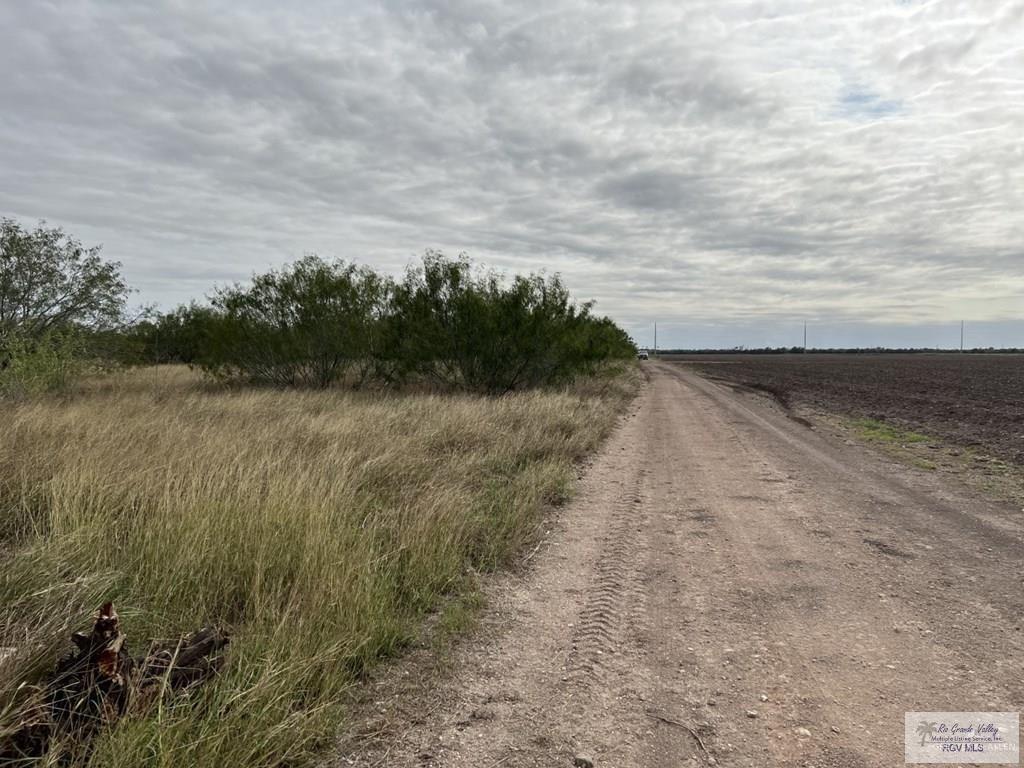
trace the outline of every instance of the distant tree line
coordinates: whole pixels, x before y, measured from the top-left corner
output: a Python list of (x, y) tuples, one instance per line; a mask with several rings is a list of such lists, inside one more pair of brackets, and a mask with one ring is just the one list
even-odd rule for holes
[[(739, 348), (718, 349), (712, 348), (688, 349), (658, 349), (658, 355), (768, 355), (791, 354), (927, 354), (943, 354), (960, 353), (959, 349), (918, 347), (910, 348), (868, 347), (834, 348), (806, 348), (795, 346), (789, 347)], [(1024, 348), (1010, 348), (976, 347), (963, 350), (963, 353), (980, 354), (1024, 354)]]
[(133, 321), (126, 317), (128, 290), (118, 263), (101, 260), (98, 248), (88, 249), (59, 230), (40, 226), (33, 232), (8, 219), (0, 220), (0, 391), (55, 388), (81, 364), (187, 363), (219, 379), (290, 387), (397, 386), (418, 382), (491, 394), (568, 382), (611, 361), (629, 358), (636, 352), (630, 337), (609, 319), (592, 314), (592, 303), (575, 303), (559, 276), (516, 276), (509, 280), (473, 265), (466, 256), (451, 258), (431, 250), (398, 281), (364, 266), (309, 256), (281, 269), (254, 276), (249, 283), (217, 289), (206, 303), (192, 303), (163, 314), (151, 313)]

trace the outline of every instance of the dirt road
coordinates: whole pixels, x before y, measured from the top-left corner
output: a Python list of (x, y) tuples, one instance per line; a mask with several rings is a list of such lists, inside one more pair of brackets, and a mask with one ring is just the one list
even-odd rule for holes
[(576, 499), (558, 514), (547, 540), (524, 573), (499, 580), (479, 638), (459, 647), (453, 674), (432, 690), (416, 693), (395, 685), (394, 675), (417, 678), (406, 665), (380, 684), (383, 735), (342, 757), (340, 765), (431, 766), (503, 768), (572, 766), (575, 756), (587, 755), (596, 767), (740, 766), (865, 767), (902, 766), (905, 710), (1024, 710), (1024, 515), (1021, 510), (981, 499), (921, 471), (901, 468), (863, 449), (797, 423), (764, 399), (731, 391), (671, 364), (651, 362), (651, 379), (632, 413), (588, 470)]

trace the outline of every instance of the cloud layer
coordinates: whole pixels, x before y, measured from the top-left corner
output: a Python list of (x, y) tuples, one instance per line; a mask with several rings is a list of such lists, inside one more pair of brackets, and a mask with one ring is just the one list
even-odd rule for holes
[(593, 0), (305, 3), (72, 0), (3, 4), (0, 20), (0, 214), (56, 222), (120, 260), (145, 300), (172, 304), (312, 250), (396, 271), (427, 246), (466, 251), (500, 268), (560, 270), (577, 293), (639, 333), (656, 317), (680, 327), (772, 327), (803, 322), (897, 325), (967, 320), (1004, 324), (1024, 317), (1024, 2), (1000, 0), (865, 3), (834, 0), (722, 0), (628, 4)]

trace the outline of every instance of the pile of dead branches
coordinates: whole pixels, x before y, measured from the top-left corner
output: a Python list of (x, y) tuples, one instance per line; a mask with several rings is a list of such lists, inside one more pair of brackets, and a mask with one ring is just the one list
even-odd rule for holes
[(19, 723), (9, 733), (0, 733), (0, 765), (45, 756), (57, 742), (69, 757), (87, 755), (94, 737), (130, 712), (143, 713), (157, 698), (173, 696), (200, 685), (216, 675), (224, 660), (223, 652), (228, 642), (226, 634), (215, 627), (204, 627), (172, 643), (154, 644), (144, 656), (134, 657), (128, 652), (125, 634), (121, 630), (119, 618), (111, 602), (100, 607), (90, 633), (77, 632), (70, 637), (76, 650), (57, 663), (55, 671), (34, 691)]

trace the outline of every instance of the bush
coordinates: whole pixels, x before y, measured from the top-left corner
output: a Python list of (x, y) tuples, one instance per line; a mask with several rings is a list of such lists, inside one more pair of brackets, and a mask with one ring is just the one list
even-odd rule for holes
[(70, 330), (50, 331), (39, 338), (31, 338), (24, 334), (12, 331), (0, 336), (0, 396), (8, 398), (20, 398), (64, 389), (79, 376), (85, 367), (81, 353), (82, 349), (81, 336)]
[(136, 352), (133, 362), (156, 364), (173, 363), (196, 364), (206, 349), (211, 324), (216, 320), (217, 314), (212, 308), (193, 304), (183, 305), (168, 313), (159, 315), (136, 324), (126, 336)]
[(372, 368), (376, 351), (380, 317), (384, 310), (390, 284), (370, 270), (341, 262), (328, 263), (312, 255), (287, 268), (255, 277), (250, 288), (236, 286), (218, 291), (213, 300), (214, 311), (207, 320), (203, 346), (196, 359), (200, 367), (221, 378), (239, 378), (285, 386), (328, 387), (352, 372), (357, 383), (365, 381)]
[(416, 372), (449, 386), (456, 386), (495, 395), (523, 388), (565, 383), (604, 359), (631, 356), (634, 348), (626, 335), (609, 320), (592, 318), (589, 304), (575, 306), (559, 277), (517, 276), (507, 288), (496, 273), (476, 274), (466, 257), (453, 260), (430, 251), (420, 267), (408, 270), (404, 282), (396, 289), (390, 318), (389, 360), (401, 378)]
[(222, 378), (238, 378), (284, 386), (328, 387), (344, 380), (358, 387), (371, 379), (394, 385), (416, 380), (491, 394), (567, 382), (609, 359), (631, 357), (635, 350), (627, 335), (607, 318), (593, 318), (590, 304), (575, 305), (559, 277), (517, 276), (508, 285), (495, 273), (476, 270), (465, 256), (453, 259), (428, 251), (421, 265), (410, 269), (398, 285), (368, 269), (341, 262), (329, 263), (312, 256), (280, 271), (255, 277), (250, 287), (235, 286), (217, 293), (211, 311), (203, 320), (195, 360), (205, 371)]

